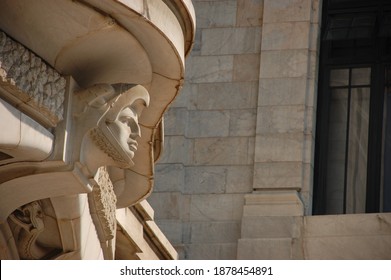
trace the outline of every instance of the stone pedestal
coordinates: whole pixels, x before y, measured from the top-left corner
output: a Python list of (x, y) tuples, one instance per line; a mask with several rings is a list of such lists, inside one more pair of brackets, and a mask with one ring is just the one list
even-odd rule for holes
[(298, 259), (302, 258), (301, 245), (301, 235), (304, 211), (303, 204), (295, 190), (285, 191), (258, 191), (245, 196), (245, 202), (242, 221), (241, 233), (241, 237), (238, 242), (238, 251), (237, 255), (238, 259)]

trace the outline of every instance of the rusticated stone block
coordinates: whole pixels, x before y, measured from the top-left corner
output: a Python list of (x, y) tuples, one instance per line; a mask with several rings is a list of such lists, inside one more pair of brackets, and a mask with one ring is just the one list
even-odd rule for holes
[(49, 123), (54, 126), (58, 122), (63, 119), (63, 106), (65, 93), (66, 81), (57, 71), (48, 65), (40, 58), (20, 44), (14, 41), (4, 33), (0, 31), (0, 84), (4, 85), (18, 99), (22, 102), (26, 103), (43, 115), (47, 118)]

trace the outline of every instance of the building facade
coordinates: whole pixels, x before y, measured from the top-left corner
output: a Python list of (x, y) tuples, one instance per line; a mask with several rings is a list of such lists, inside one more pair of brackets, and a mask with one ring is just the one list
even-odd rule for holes
[(0, 259), (177, 259), (177, 253), (155, 223), (153, 209), (144, 199), (152, 193), (155, 162), (161, 154), (163, 138), (163, 115), (180, 90), (184, 80), (184, 59), (192, 47), (195, 28), (194, 10), (190, 0), (154, 1), (105, 1), (73, 1), (69, 0), (49, 1), (5, 1), (0, 2)]
[(197, 21), (196, 40), (192, 53), (186, 62), (187, 71), (182, 94), (172, 105), (165, 117), (165, 152), (156, 167), (155, 189), (148, 201), (155, 210), (157, 223), (183, 259), (391, 259), (391, 251), (390, 178), (390, 97), (388, 85), (390, 58), (390, 20), (391, 10), (389, 1), (313, 0), (194, 0)]

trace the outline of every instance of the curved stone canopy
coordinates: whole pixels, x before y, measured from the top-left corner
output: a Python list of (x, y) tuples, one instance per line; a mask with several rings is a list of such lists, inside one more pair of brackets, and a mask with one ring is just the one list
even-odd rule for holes
[[(154, 162), (160, 154), (163, 139), (161, 121), (164, 113), (177, 95), (182, 85), (184, 77), (184, 60), (193, 45), (195, 29), (195, 15), (191, 1), (187, 0), (82, 0), (78, 1), (68, 0), (38, 0), (34, 1), (18, 0), (2, 0), (0, 4), (0, 29), (44, 60), (63, 76), (71, 76), (82, 89), (97, 84), (140, 84), (148, 90), (151, 100), (148, 108), (144, 110), (139, 122), (141, 129), (138, 151), (134, 159), (135, 165), (132, 169), (135, 184), (140, 185), (139, 193), (134, 193), (134, 197), (143, 198), (152, 191)], [(125, 201), (124, 205), (137, 202), (139, 200)]]

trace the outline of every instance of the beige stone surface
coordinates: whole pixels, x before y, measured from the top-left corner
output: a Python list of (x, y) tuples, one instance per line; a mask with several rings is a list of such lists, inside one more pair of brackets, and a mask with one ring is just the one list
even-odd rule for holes
[(226, 193), (249, 193), (252, 191), (253, 181), (253, 167), (252, 165), (249, 165), (245, 166), (231, 166), (227, 167), (228, 171), (227, 176)]
[(263, 51), (261, 57), (262, 64), (260, 70), (260, 78), (277, 78), (281, 77), (292, 78), (303, 78), (308, 77), (309, 72), (308, 69), (308, 63), (309, 59), (307, 50), (275, 50), (271, 51)]
[(169, 191), (174, 192), (182, 190), (185, 183), (184, 172), (184, 168), (183, 164), (158, 164), (155, 170), (156, 174), (155, 179), (157, 183), (154, 188), (154, 192), (165, 192)]
[(173, 244), (181, 244), (183, 241), (183, 227), (184, 227), (183, 223), (179, 220), (166, 220), (162, 219), (157, 221), (157, 224), (161, 230), (161, 231), (165, 233), (165, 235), (170, 237), (170, 242)]
[(197, 244), (190, 244), (185, 247), (187, 252), (186, 255), (186, 259), (199, 260), (229, 260), (236, 259), (237, 249), (237, 243), (219, 243), (209, 244), (199, 243)]
[(191, 236), (190, 242), (193, 244), (202, 243), (211, 243), (209, 244), (218, 243), (236, 243), (236, 242), (240, 236), (240, 222), (234, 221), (230, 221), (226, 222), (222, 221), (216, 222), (194, 222), (190, 224)]
[(238, 242), (238, 246), (237, 259), (242, 260), (286, 260), (291, 259), (292, 255), (292, 248), (291, 250), (292, 242), (292, 238), (263, 238), (261, 239), (240, 239)]
[(204, 195), (200, 195), (192, 195), (191, 199), (190, 214), (190, 220), (193, 221), (231, 221), (233, 220), (238, 221), (242, 218), (244, 199), (243, 194), (206, 194)]
[(251, 137), (255, 136), (256, 130), (255, 123), (256, 125), (256, 118), (257, 118), (255, 109), (247, 109), (245, 110), (231, 110), (230, 113), (230, 121), (229, 130), (230, 128), (229, 135), (232, 136), (244, 136)]
[(303, 217), (297, 216), (283, 216), (279, 217), (275, 216), (249, 216), (243, 218), (242, 222), (241, 231), (241, 238), (245, 239), (258, 238), (297, 238), (301, 237), (302, 233), (303, 223)]
[(217, 137), (227, 137), (229, 134), (230, 116), (229, 112), (223, 111), (214, 111), (210, 110), (206, 111), (193, 111), (189, 111), (189, 116), (188, 127), (185, 131), (185, 135), (189, 138)]
[(233, 55), (223, 55), (221, 56), (195, 56), (187, 58), (187, 62), (186, 80), (190, 83), (201, 83), (230, 82), (231, 80), (233, 68)]
[(335, 215), (325, 216), (309, 216), (304, 218), (305, 231), (304, 236), (304, 241), (305, 257), (308, 259), (390, 259), (391, 245), (390, 215), (387, 213), (380, 213), (376, 214)]
[(173, 193), (170, 192), (166, 193), (153, 194), (148, 198), (148, 202), (152, 204), (156, 212), (156, 219), (181, 219), (183, 212), (183, 205), (180, 204), (184, 202), (180, 193), (178, 192)]
[(312, 7), (312, 0), (264, 0), (264, 15), (263, 20), (265, 23), (274, 22), (301, 21), (309, 21), (311, 17)]
[(235, 26), (236, 21), (236, 17), (237, 5), (236, 0), (224, 0), (222, 1), (194, 1), (194, 5), (197, 17), (197, 28), (227, 27)]
[(306, 238), (304, 242), (306, 248), (304, 253), (307, 259), (311, 259), (326, 260), (330, 259), (335, 260), (386, 260), (390, 259), (391, 245), (391, 236), (374, 235), (376, 236), (340, 236), (338, 237), (330, 236), (319, 238), (316, 237)]
[(185, 131), (188, 120), (189, 112), (184, 108), (178, 107), (180, 108), (173, 108), (167, 112), (165, 116), (164, 127), (165, 131), (163, 132), (167, 135), (180, 135)]
[(0, 131), (7, 132), (7, 133), (0, 133), (0, 151), (10, 156), (11, 158), (3, 162), (3, 164), (12, 162), (23, 161), (42, 161), (49, 157), (53, 148), (54, 140), (54, 136), (51, 132), (34, 120), (18, 110), (8, 103), (0, 99), (0, 113), (2, 121), (0, 123)]
[(221, 193), (225, 193), (225, 188), (227, 181), (227, 175), (228, 171), (226, 167), (220, 166), (206, 166), (208, 167), (200, 166), (190, 166), (185, 168), (185, 178), (184, 193), (191, 194), (203, 194), (212, 193), (216, 194)]
[(196, 97), (195, 104), (197, 109), (202, 110), (214, 110), (247, 109), (254, 108), (256, 107), (258, 91), (258, 86), (256, 82), (231, 82), (227, 83), (220, 83), (204, 84), (202, 83), (198, 85), (198, 91), (193, 93)]
[(241, 28), (223, 28), (207, 29), (203, 30), (202, 37), (203, 43), (201, 47), (201, 55), (219, 55), (236, 54), (257, 53), (260, 51), (261, 33), (261, 29), (257, 27), (245, 27)]
[(300, 162), (256, 162), (254, 165), (254, 189), (279, 189), (277, 188), (286, 189), (301, 189), (303, 179), (302, 175), (303, 169), (303, 164)]
[(271, 50), (303, 49), (309, 48), (310, 28), (311, 27), (310, 22), (299, 21), (301, 22), (292, 22), (270, 23), (265, 23), (263, 26), (262, 47), (262, 51)]
[(264, 0), (239, 0), (237, 2), (238, 4), (238, 8), (236, 22), (237, 20), (237, 26), (258, 26), (262, 25), (263, 13), (263, 4)]
[(230, 165), (246, 165), (252, 163), (253, 159), (253, 143), (250, 138), (246, 137), (233, 137), (229, 138), (226, 137), (222, 138), (199, 138), (194, 140), (194, 164), (199, 165), (221, 165), (225, 164)]
[(307, 77), (295, 78), (285, 77), (287, 78), (261, 78), (259, 82), (259, 93), (258, 104), (259, 106), (282, 105), (304, 105), (306, 101), (307, 89), (308, 80)]
[(257, 133), (261, 134), (284, 133), (295, 133), (303, 131), (303, 127), (305, 116), (305, 107), (298, 105), (296, 106), (263, 106), (258, 108), (259, 112), (257, 118), (258, 116), (257, 127)]
[(304, 137), (302, 133), (275, 133), (273, 134), (262, 134), (256, 138), (256, 147), (255, 162), (284, 161), (282, 162), (291, 161), (301, 161), (303, 153), (303, 141)]
[(193, 156), (191, 152), (193, 148), (193, 144), (192, 140), (187, 139), (183, 136), (166, 136), (164, 140), (164, 149), (172, 151), (171, 153), (164, 153), (159, 161), (166, 163), (183, 163), (187, 164), (191, 160)]
[(247, 194), (245, 197), (245, 204), (243, 212), (243, 217), (252, 216), (303, 216), (304, 212), (303, 204), (297, 192), (293, 190), (283, 190), (275, 191), (270, 190), (266, 191), (256, 191), (251, 194)]
[(242, 81), (257, 81), (259, 78), (260, 56), (259, 54), (242, 54), (238, 55), (235, 55), (234, 57), (233, 80), (241, 82)]

